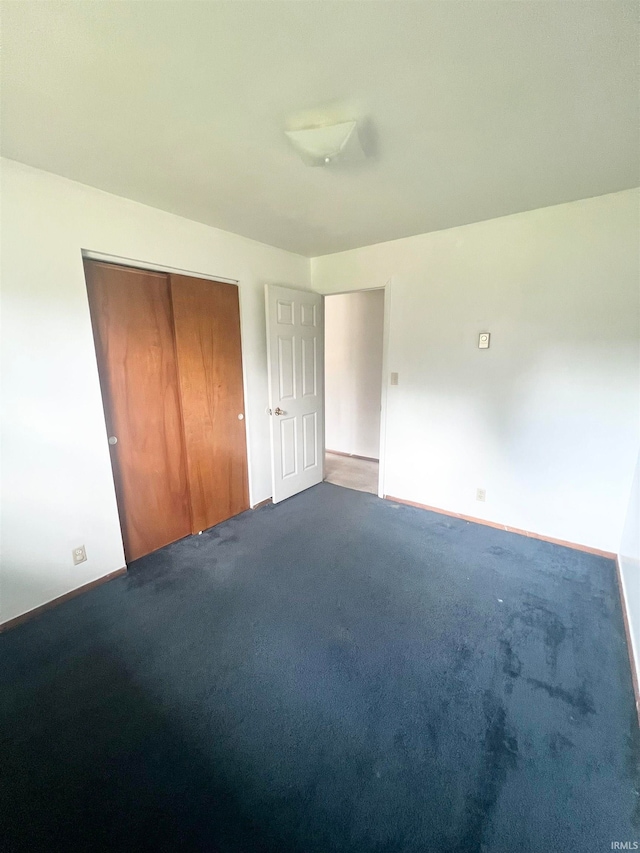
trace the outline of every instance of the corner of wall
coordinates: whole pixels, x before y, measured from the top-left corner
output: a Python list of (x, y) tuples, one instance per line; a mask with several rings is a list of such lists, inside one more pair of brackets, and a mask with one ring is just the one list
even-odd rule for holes
[(621, 600), (631, 664), (637, 711), (640, 722), (640, 453), (639, 453), (632, 485), (617, 562)]

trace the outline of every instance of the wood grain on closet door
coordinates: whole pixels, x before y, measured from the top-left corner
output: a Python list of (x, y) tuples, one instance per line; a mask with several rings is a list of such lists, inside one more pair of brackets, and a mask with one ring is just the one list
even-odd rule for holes
[(205, 529), (248, 509), (247, 461), (238, 287), (230, 284), (178, 275), (170, 275), (188, 471), (191, 494), (193, 533)]
[(168, 275), (86, 260), (85, 272), (108, 435), (117, 439), (110, 450), (126, 557), (129, 562), (191, 533), (190, 505)]

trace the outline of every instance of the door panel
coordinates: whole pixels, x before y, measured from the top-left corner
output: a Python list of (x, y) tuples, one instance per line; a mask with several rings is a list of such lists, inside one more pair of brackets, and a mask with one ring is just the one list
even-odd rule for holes
[(283, 402), (295, 399), (295, 387), (296, 383), (295, 366), (295, 338), (291, 335), (278, 335), (278, 361), (279, 367), (278, 371), (279, 383), (279, 399)]
[(298, 473), (297, 468), (297, 444), (296, 419), (289, 417), (282, 417), (279, 422), (281, 450), (281, 475), (283, 480), (294, 476)]
[(303, 470), (307, 470), (314, 467), (318, 462), (317, 451), (318, 438), (317, 433), (317, 418), (318, 416), (316, 412), (312, 412), (302, 416), (303, 426)]
[(266, 289), (270, 403), (273, 501), (276, 503), (322, 481), (323, 477), (323, 344), (322, 299), (318, 294), (269, 285)]
[(191, 490), (193, 534), (212, 526), (249, 508), (247, 473), (246, 441), (238, 287), (230, 284), (178, 275), (170, 275), (171, 288), (189, 480)]
[(318, 364), (317, 361), (317, 341), (315, 337), (313, 338), (303, 338), (301, 342), (302, 348), (302, 396), (313, 396), (317, 395)]
[(189, 534), (191, 530), (190, 507), (168, 279), (166, 275), (86, 260), (85, 272), (108, 435), (117, 437), (117, 444), (110, 445), (110, 450), (126, 557), (129, 562)]

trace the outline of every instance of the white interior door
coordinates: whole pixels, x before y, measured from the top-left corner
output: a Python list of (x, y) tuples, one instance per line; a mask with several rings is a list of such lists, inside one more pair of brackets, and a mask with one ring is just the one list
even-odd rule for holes
[(271, 285), (266, 285), (267, 337), (270, 411), (273, 502), (277, 503), (322, 481), (324, 469), (324, 414), (323, 410), (324, 346), (323, 313), (322, 297), (318, 294)]

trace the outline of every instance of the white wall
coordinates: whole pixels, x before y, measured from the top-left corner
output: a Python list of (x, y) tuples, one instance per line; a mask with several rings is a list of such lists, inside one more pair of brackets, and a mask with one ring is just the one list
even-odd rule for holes
[[(123, 566), (124, 562), (80, 251), (84, 249), (239, 281), (248, 429), (251, 503), (271, 496), (264, 306), (264, 284), (270, 282), (299, 287), (309, 287), (309, 260), (259, 243), (138, 204), (11, 161), (2, 160), (2, 407), (4, 419), (2, 438), (2, 567), (0, 577), (0, 621), (5, 621)], [(85, 543), (89, 561), (75, 568), (71, 564), (71, 548)]]
[(380, 412), (383, 347), (384, 291), (379, 290), (329, 296), (325, 300), (325, 440), (327, 449), (378, 459), (380, 440)]
[(640, 684), (640, 455), (639, 453), (629, 500), (619, 555), (620, 572), (627, 609), (627, 613), (638, 679)]
[[(389, 371), (399, 372), (399, 386), (387, 388), (386, 455), (384, 493), (612, 552), (618, 551), (638, 447), (639, 397), (639, 192), (632, 190), (312, 259), (312, 288), (327, 293), (382, 286), (390, 280)], [(479, 331), (492, 332), (490, 350), (476, 349)], [(477, 487), (486, 489), (486, 504), (475, 501)]]
[[(324, 257), (311, 261), (313, 288), (326, 293), (384, 286), (390, 280), (389, 370), (399, 372), (399, 387), (388, 388), (385, 493), (614, 552), (619, 550), (638, 450), (638, 339), (639, 317), (638, 191), (628, 191)], [(309, 287), (309, 260), (9, 161), (2, 161), (2, 477), (3, 499), (0, 621), (4, 621), (124, 565), (80, 251), (85, 249), (240, 281), (252, 503), (271, 494), (263, 285), (267, 282)], [(71, 564), (71, 547), (85, 543), (89, 560), (75, 569)], [(492, 331), (491, 350), (476, 350), (477, 332)], [(487, 489), (487, 503), (474, 501), (476, 486)]]

